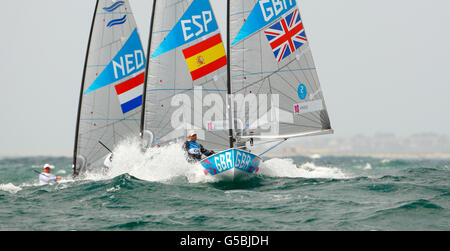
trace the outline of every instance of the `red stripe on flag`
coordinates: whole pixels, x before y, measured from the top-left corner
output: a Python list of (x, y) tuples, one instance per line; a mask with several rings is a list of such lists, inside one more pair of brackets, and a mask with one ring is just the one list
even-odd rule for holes
[(198, 69), (190, 73), (194, 81), (211, 73), (227, 65), (227, 57), (225, 56), (221, 58)]
[(291, 38), (298, 34), (298, 33), (304, 29), (303, 27), (303, 23), (301, 23), (295, 27), (291, 30), (288, 30), (287, 26), (286, 25), (285, 20), (282, 20), (282, 25), (286, 33), (282, 36), (270, 44), (271, 48), (274, 49), (276, 48), (285, 42), (291, 40)]
[(117, 95), (121, 95), (121, 94), (130, 90), (144, 83), (145, 81), (145, 72), (141, 74), (122, 83), (115, 86), (115, 87), (117, 94)]
[(220, 33), (206, 40), (195, 45), (184, 50), (183, 49), (183, 53), (186, 59), (187, 59), (200, 53), (222, 42), (222, 40), (220, 34)]

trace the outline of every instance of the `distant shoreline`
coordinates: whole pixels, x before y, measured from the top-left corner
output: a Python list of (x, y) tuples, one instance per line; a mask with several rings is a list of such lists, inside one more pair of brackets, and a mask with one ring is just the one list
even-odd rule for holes
[(265, 157), (276, 158), (304, 157), (314, 157), (318, 155), (321, 157), (368, 157), (380, 159), (415, 159), (413, 160), (422, 159), (431, 159), (446, 160), (450, 160), (450, 153), (351, 153), (331, 152), (309, 151), (302, 153), (283, 153), (279, 152), (269, 153)]

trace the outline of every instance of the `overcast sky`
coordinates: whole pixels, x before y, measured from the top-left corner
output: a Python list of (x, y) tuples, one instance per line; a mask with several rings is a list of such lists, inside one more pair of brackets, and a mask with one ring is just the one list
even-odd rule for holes
[[(345, 137), (360, 134), (372, 135), (378, 132), (391, 132), (401, 136), (424, 132), (431, 132), (450, 135), (450, 0), (380, 0), (376, 1), (352, 0), (298, 0), (303, 20), (321, 81), (333, 128), (337, 131), (333, 137)], [(0, 105), (0, 156), (11, 155), (70, 155), (73, 150), (77, 109), (85, 54), (95, 0), (1, 0), (0, 79), (1, 90)], [(148, 38), (150, 13), (152, 0), (130, 0), (145, 49)], [(222, 31), (225, 31), (226, 0), (211, 0)]]

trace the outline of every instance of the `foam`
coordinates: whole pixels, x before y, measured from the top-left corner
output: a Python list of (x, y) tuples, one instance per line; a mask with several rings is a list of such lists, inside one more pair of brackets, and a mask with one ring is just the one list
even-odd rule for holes
[[(141, 149), (140, 138), (132, 138), (121, 142), (114, 150), (114, 157), (111, 169), (105, 174), (88, 174), (87, 179), (92, 179), (96, 180), (103, 179), (111, 179), (121, 175), (128, 174), (139, 179), (152, 182), (158, 182), (169, 183), (181, 177), (185, 179), (190, 183), (202, 183), (215, 182), (218, 180), (213, 176), (204, 174), (204, 170), (200, 163), (190, 164), (186, 159), (184, 150), (182, 148), (182, 142), (171, 144), (157, 148), (151, 148), (144, 152)], [(263, 176), (276, 177), (303, 178), (320, 178), (345, 179), (349, 177), (338, 168), (332, 167), (316, 166), (314, 163), (310, 162), (297, 166), (292, 159), (279, 159), (275, 158), (262, 163), (259, 174)]]
[(300, 178), (314, 178), (337, 179), (347, 179), (351, 177), (349, 177), (339, 169), (335, 167), (330, 167), (318, 166), (311, 162), (308, 162), (297, 166), (292, 159), (283, 159), (276, 158), (263, 162), (263, 163), (260, 169), (260, 174), (271, 177), (277, 177)]
[(14, 194), (22, 190), (23, 189), (19, 186), (15, 186), (14, 184), (10, 183), (6, 184), (0, 184), (0, 191), (4, 191)]
[(102, 175), (96, 174), (89, 174), (87, 179), (110, 179), (124, 174), (128, 174), (142, 180), (153, 182), (169, 182), (179, 177), (183, 177), (187, 179), (189, 183), (199, 183), (215, 181), (214, 177), (206, 176), (200, 163), (194, 164), (187, 162), (184, 151), (181, 143), (173, 143), (169, 145), (158, 148), (151, 148), (144, 152), (141, 150), (140, 139), (134, 138), (121, 142), (114, 150), (114, 157), (111, 169), (107, 173)]

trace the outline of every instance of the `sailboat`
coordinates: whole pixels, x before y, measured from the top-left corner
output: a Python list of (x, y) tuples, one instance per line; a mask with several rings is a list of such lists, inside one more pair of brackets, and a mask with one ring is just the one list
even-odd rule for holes
[[(227, 0), (227, 39), (223, 41), (218, 24), (209, 0), (154, 0), (146, 69), (142, 134), (148, 147), (160, 146), (186, 139), (187, 131), (194, 130), (198, 133), (199, 142), (218, 153), (201, 161), (205, 174), (232, 180), (253, 175), (259, 171), (262, 156), (285, 141), (293, 138), (333, 133), (311, 51), (299, 9), (295, 0)], [(266, 151), (256, 154), (250, 149), (256, 145), (274, 143)]]
[(77, 176), (86, 172), (98, 172), (111, 165), (113, 156), (111, 150), (123, 139), (139, 135), (141, 128), (141, 122), (146, 63), (145, 55), (131, 8), (128, 0), (97, 0), (90, 33), (81, 86), (77, 119), (73, 160), (73, 175)]

